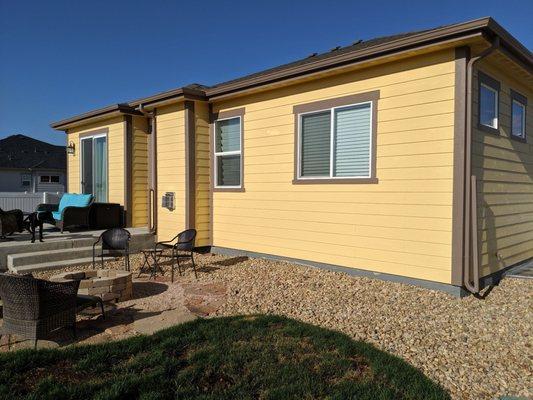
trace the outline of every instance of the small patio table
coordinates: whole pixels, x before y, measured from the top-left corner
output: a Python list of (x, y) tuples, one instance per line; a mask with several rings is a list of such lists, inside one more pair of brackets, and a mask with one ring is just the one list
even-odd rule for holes
[(156, 276), (158, 271), (163, 275), (163, 271), (158, 262), (162, 256), (165, 249), (158, 249), (150, 248), (148, 249), (142, 249), (141, 252), (144, 257), (143, 263), (141, 267), (138, 276), (139, 278), (142, 273), (150, 272), (149, 279)]

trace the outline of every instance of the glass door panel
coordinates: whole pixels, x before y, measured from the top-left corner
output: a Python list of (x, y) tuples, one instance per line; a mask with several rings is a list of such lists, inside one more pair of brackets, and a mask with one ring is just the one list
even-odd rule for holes
[(82, 171), (81, 178), (81, 190), (83, 194), (93, 194), (93, 138), (86, 138), (81, 140), (81, 154), (82, 158), (81, 165)]
[(85, 194), (93, 194), (96, 202), (107, 202), (108, 190), (108, 183), (107, 140), (106, 136), (87, 137), (81, 140), (81, 166), (82, 170), (81, 191)]
[(107, 141), (105, 136), (94, 138), (94, 162), (93, 166), (94, 172), (94, 192), (95, 200), (99, 202), (107, 202)]

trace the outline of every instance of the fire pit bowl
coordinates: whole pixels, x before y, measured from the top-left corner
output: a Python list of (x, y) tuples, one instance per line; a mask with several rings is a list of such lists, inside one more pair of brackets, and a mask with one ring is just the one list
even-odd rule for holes
[(118, 302), (131, 299), (132, 295), (132, 273), (127, 271), (108, 269), (99, 269), (97, 270), (73, 271), (61, 273), (50, 277), (49, 281), (59, 282), (80, 281), (78, 294), (91, 295), (95, 295), (101, 297), (103, 301), (107, 301), (114, 300)]

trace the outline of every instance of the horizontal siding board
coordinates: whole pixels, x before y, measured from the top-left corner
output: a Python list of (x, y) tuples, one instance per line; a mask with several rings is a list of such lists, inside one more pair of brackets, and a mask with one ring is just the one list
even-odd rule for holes
[[(489, 134), (474, 128), (473, 145), (473, 170), (478, 179), (478, 219), (481, 274), (486, 275), (533, 256), (533, 155), (530, 136), (527, 144), (510, 139), (510, 90), (514, 89), (526, 95), (529, 99), (533, 98), (533, 90), (518, 82), (510, 74), (499, 69), (490, 60), (481, 62), (479, 68), (501, 82), (500, 99), (499, 135)], [(474, 94), (474, 127), (477, 122), (477, 74), (476, 72)], [(533, 128), (533, 116), (528, 106), (526, 124), (529, 134)]]

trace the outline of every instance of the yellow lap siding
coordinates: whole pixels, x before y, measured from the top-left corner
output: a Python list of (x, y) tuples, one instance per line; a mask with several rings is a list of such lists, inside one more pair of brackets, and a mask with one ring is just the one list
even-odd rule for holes
[[(213, 103), (214, 112), (245, 106), (244, 125), (244, 192), (229, 193), (217, 192), (213, 193), (213, 245), (240, 249), (382, 272), (447, 283), (451, 282), (451, 257), (454, 95), (455, 69), (454, 52), (450, 50), (383, 65), (367, 70), (338, 75), (264, 93)], [(294, 157), (294, 123), (293, 106), (310, 102), (366, 92), (379, 89), (377, 137), (377, 170), (378, 184), (341, 184), (293, 185)]]
[[(533, 132), (533, 114), (530, 109), (533, 99), (533, 88), (515, 79), (512, 75), (500, 68), (494, 59), (490, 58), (481, 62), (477, 68), (500, 82), (499, 121), (499, 135), (488, 133), (477, 129), (478, 119), (478, 95), (477, 72), (475, 70), (473, 97), (473, 139), (472, 154), (473, 173), (478, 177), (478, 229), (481, 276), (485, 276), (509, 266), (533, 257), (533, 153), (531, 147), (531, 136)], [(510, 138), (511, 120), (511, 103), (510, 92), (511, 88), (527, 97), (528, 101), (526, 120), (526, 130), (528, 143), (523, 143)]]
[[(168, 240), (172, 238), (179, 232), (185, 229), (185, 144), (184, 107), (183, 103), (158, 108), (156, 120), (157, 132), (157, 192), (156, 197), (158, 217), (158, 225), (157, 230), (158, 240)], [(167, 192), (175, 192), (175, 210), (170, 210), (162, 207), (162, 196)]]
[(146, 117), (135, 117), (132, 120), (132, 202), (132, 227), (144, 227), (148, 225), (148, 123)]
[(124, 117), (120, 116), (106, 120), (97, 123), (89, 124), (74, 128), (68, 130), (67, 138), (67, 142), (73, 141), (77, 147), (74, 155), (68, 155), (67, 159), (68, 167), (68, 190), (72, 193), (79, 193), (81, 190), (81, 174), (80, 170), (81, 152), (81, 146), (80, 137), (84, 136), (96, 131), (100, 132), (107, 128), (108, 164), (108, 201), (124, 205), (124, 170), (125, 166), (124, 151), (124, 134), (125, 124)]
[(209, 125), (209, 108), (207, 103), (197, 101), (195, 104), (195, 228), (197, 232), (196, 246), (206, 246), (211, 245), (210, 220), (210, 172)]

